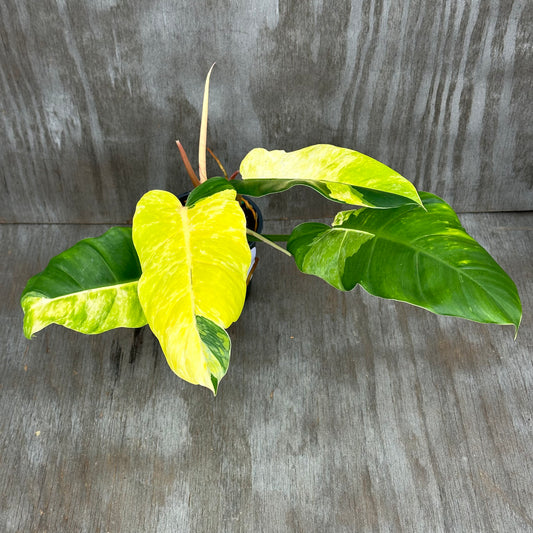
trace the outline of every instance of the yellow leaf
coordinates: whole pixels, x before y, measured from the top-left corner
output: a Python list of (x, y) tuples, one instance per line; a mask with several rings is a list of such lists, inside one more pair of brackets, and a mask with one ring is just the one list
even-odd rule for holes
[[(156, 190), (148, 192), (139, 201), (133, 221), (133, 241), (138, 254), (143, 272), (138, 285), (139, 298), (149, 324), (161, 345), (171, 369), (179, 376), (189, 382), (202, 385), (216, 392), (216, 385), (226, 371), (229, 358), (229, 343), (220, 340), (226, 328), (238, 318), (242, 310), (246, 292), (246, 279), (251, 257), (246, 237), (246, 222), (234, 190), (226, 189), (200, 200), (191, 207), (184, 207), (176, 197), (168, 192)], [(226, 363), (217, 354), (222, 344), (228, 350)], [(198, 317), (208, 320), (212, 327), (198, 328)], [(216, 346), (210, 341), (218, 336), (219, 342)], [(211, 332), (202, 335), (203, 330)], [(217, 327), (221, 330), (214, 334)]]

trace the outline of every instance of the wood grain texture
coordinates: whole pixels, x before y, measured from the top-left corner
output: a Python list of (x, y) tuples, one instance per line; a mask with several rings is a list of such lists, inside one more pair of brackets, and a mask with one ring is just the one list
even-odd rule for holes
[[(317, 142), (335, 143), (375, 156), (415, 182), (418, 187), (443, 196), (460, 211), (530, 210), (533, 205), (531, 43), (533, 8), (528, 0), (446, 1), (337, 0), (333, 3), (270, 0), (252, 4), (239, 0), (220, 2), (172, 0), (143, 1), (9, 0), (0, 4), (0, 144), (0, 220), (7, 222), (125, 222), (131, 218), (137, 199), (149, 188), (163, 188), (181, 192), (191, 187), (178, 160), (174, 139), (180, 138), (190, 154), (195, 154), (204, 77), (213, 60), (218, 62), (212, 80), (209, 144), (232, 172), (252, 147), (293, 149)], [(302, 217), (311, 211), (316, 216), (330, 215), (333, 207), (305, 191), (298, 191), (266, 200), (273, 217), (286, 217), (289, 205)]]
[[(83, 336), (52, 325), (29, 341), (23, 338), (19, 297), (27, 278), (44, 267), (50, 257), (83, 237), (100, 235), (106, 228), (101, 226), (35, 225), (0, 225), (4, 254), (1, 266), (0, 378), (0, 522), (2, 531), (197, 532), (304, 531), (529, 532), (533, 527), (533, 430), (531, 391), (533, 387), (533, 267), (533, 214), (471, 214), (460, 217), (468, 231), (477, 238), (515, 279), (524, 304), (524, 319), (516, 342), (511, 328), (487, 326), (433, 315), (418, 308), (374, 298), (359, 290), (341, 294), (318, 279), (298, 273), (291, 259), (259, 244), (260, 262), (242, 318), (229, 330), (233, 343), (232, 361), (215, 400), (208, 391), (183, 382), (171, 373), (150, 330), (114, 330), (99, 336)], [(298, 222), (266, 221), (265, 232), (287, 231)]]

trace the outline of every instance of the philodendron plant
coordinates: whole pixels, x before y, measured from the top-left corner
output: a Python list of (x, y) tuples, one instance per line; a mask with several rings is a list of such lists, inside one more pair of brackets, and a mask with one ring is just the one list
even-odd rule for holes
[[(100, 237), (85, 239), (52, 259), (46, 269), (29, 280), (21, 298), (24, 315), (24, 332), (27, 338), (53, 322), (86, 334), (94, 334), (120, 327), (137, 328), (148, 324), (157, 337), (171, 369), (184, 380), (207, 387), (215, 393), (228, 368), (231, 344), (226, 330), (239, 316), (243, 308), (251, 262), (250, 241), (263, 240), (293, 258), (301, 272), (318, 276), (341, 291), (349, 291), (358, 284), (375, 296), (407, 302), (439, 314), (460, 317), (477, 322), (514, 325), (517, 331), (521, 318), (521, 304), (515, 284), (496, 262), (463, 228), (453, 209), (436, 195), (417, 191), (410, 182), (380, 162), (355, 151), (326, 144), (310, 146), (290, 153), (279, 150), (269, 151), (258, 148), (247, 154), (240, 166), (241, 180), (206, 176), (206, 136), (209, 75), (205, 87), (199, 150), (199, 179), (194, 172), (180, 142), (178, 146), (195, 187), (183, 205), (172, 193), (155, 189), (145, 194), (137, 204), (132, 227), (113, 227)], [(242, 207), (242, 195), (256, 197), (284, 191), (298, 184), (310, 187), (328, 199), (351, 207), (338, 213), (331, 225), (310, 222), (297, 225), (289, 235), (263, 236), (248, 228)], [(286, 250), (272, 241), (287, 241)]]

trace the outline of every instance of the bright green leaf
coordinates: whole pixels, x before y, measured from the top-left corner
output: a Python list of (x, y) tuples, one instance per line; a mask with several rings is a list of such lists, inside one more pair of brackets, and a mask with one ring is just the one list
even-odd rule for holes
[(113, 227), (100, 237), (85, 239), (52, 259), (44, 271), (29, 280), (22, 294), (21, 303), (24, 313), (24, 333), (28, 338), (51, 323), (55, 323), (86, 334), (95, 334), (119, 327), (139, 327), (145, 325), (146, 321), (137, 296), (137, 282), (141, 273), (139, 261), (133, 245), (131, 228), (121, 227)]
[(327, 198), (338, 202), (377, 208), (392, 208), (407, 204), (421, 203), (415, 187), (398, 173), (373, 158), (349, 149), (323, 144), (310, 146), (293, 152), (287, 152), (279, 150), (269, 151), (257, 148), (248, 153), (241, 164), (240, 170), (243, 180), (237, 180), (231, 183), (239, 193), (251, 196), (261, 196), (286, 190), (296, 185), (304, 185), (312, 188)]
[(333, 226), (305, 223), (295, 228), (286, 246), (294, 256), (297, 264), (302, 272), (317, 275), (340, 290), (352, 290), (358, 283), (372, 295), (403, 301), (422, 307), (438, 314), (456, 316), (483, 323), (512, 324), (518, 329), (521, 318), (521, 305), (517, 290), (512, 280), (480, 245), (465, 232), (452, 208), (435, 195), (420, 193), (427, 211), (411, 206), (387, 210), (363, 209), (338, 213)]
[(215, 391), (229, 364), (230, 342), (224, 330), (239, 317), (244, 304), (247, 273), (252, 255), (246, 238), (246, 221), (233, 189), (225, 189), (195, 202), (191, 207), (182, 205), (173, 194), (163, 191), (150, 191), (139, 200), (133, 222), (133, 238), (141, 263), (143, 273), (139, 281), (139, 297), (150, 327), (159, 340), (170, 367), (179, 376), (192, 383), (202, 385)]

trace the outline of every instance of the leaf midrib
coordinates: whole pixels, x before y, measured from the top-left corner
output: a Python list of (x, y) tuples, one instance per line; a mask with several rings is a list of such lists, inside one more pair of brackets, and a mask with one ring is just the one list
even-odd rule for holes
[(53, 298), (51, 298), (43, 292), (39, 290), (33, 290), (29, 292), (24, 296), (23, 300), (32, 297), (41, 296), (45, 298), (49, 302), (51, 302), (67, 298), (75, 295), (78, 296), (87, 293), (103, 291), (125, 288), (126, 286), (131, 285), (138, 284), (138, 280), (135, 280), (127, 282), (111, 285), (105, 285), (100, 287), (96, 287), (89, 289), (67, 293)]
[[(368, 272), (370, 264), (373, 258), (376, 241), (381, 238), (381, 239), (408, 247), (412, 249), (419, 256), (424, 255), (440, 263), (449, 269), (454, 271), (470, 280), (474, 284), (479, 287), (496, 306), (499, 310), (503, 311), (502, 307), (501, 307), (495, 297), (489, 292), (476, 280), (469, 275), (464, 273), (463, 269), (458, 268), (445, 262), (437, 256), (431, 254), (425, 250), (415, 246), (408, 245), (408, 241), (400, 239), (395, 239), (385, 236), (379, 232), (375, 233), (371, 231), (352, 228), (340, 227), (334, 227), (331, 229), (341, 229), (347, 231), (353, 231), (359, 233), (368, 233), (374, 235), (372, 249), (370, 253), (366, 271)], [(472, 239), (466, 233), (464, 234), (470, 239)], [(433, 234), (425, 235), (425, 237), (429, 237)]]
[(190, 311), (193, 316), (195, 316), (195, 304), (193, 278), (193, 265), (191, 249), (191, 232), (188, 209), (187, 207), (181, 206), (179, 211), (182, 223), (182, 228), (184, 240), (185, 255), (185, 259), (187, 270), (187, 276), (189, 288), (190, 302)]

